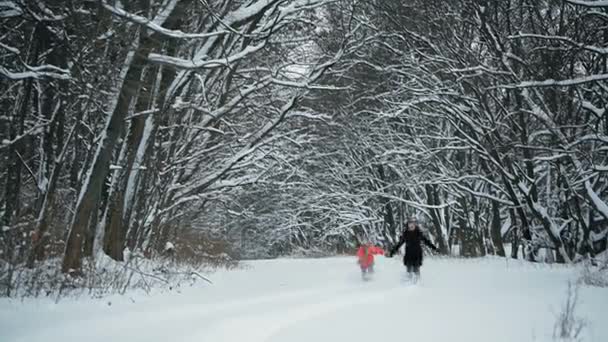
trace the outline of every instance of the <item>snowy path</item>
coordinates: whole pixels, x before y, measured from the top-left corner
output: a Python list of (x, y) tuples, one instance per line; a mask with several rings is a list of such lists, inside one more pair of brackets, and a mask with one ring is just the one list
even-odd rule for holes
[[(213, 274), (214, 285), (184, 289), (179, 293), (160, 294), (152, 297), (136, 296), (134, 302), (128, 297), (98, 300), (64, 301), (56, 305), (45, 300), (20, 302), (0, 301), (0, 342), (70, 341), (223, 342), (281, 342), (398, 340), (403, 341), (550, 341), (554, 321), (565, 297), (567, 281), (576, 276), (573, 269), (556, 266), (541, 266), (497, 259), (471, 260), (427, 260), (423, 269), (423, 280), (413, 287), (402, 281), (403, 271), (398, 258), (390, 259), (379, 258), (375, 278), (368, 282), (361, 281), (353, 258), (307, 259), (288, 259), (252, 262), (247, 269)], [(589, 320), (584, 341), (608, 342), (608, 327), (605, 322), (608, 312), (608, 289), (582, 288), (579, 314)]]

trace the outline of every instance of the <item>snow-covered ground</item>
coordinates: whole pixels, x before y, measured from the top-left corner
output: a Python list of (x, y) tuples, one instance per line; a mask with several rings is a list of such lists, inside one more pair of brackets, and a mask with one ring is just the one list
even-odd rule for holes
[[(376, 274), (372, 280), (365, 282), (361, 280), (354, 258), (339, 257), (323, 259), (285, 259), (249, 262), (244, 269), (218, 272), (209, 276), (215, 284), (148, 296), (136, 294), (99, 299), (62, 300), (56, 305), (50, 300), (0, 301), (0, 342), (67, 342), (71, 341), (104, 342), (134, 341), (157, 342), (223, 342), (375, 341), (469, 341), (551, 341), (554, 323), (565, 299), (568, 280), (578, 277), (576, 269), (563, 266), (536, 265), (496, 258), (466, 260), (452, 259), (427, 259), (422, 270), (422, 280), (416, 285), (408, 285), (403, 279), (403, 268), (398, 257), (392, 259), (378, 258)], [(582, 341), (608, 342), (608, 289), (582, 287), (577, 313), (588, 321)]]

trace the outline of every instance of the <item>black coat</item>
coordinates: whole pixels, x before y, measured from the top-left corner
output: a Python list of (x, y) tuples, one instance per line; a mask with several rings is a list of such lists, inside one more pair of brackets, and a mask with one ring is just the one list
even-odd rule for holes
[(406, 266), (411, 266), (418, 267), (422, 265), (423, 258), (422, 243), (423, 242), (435, 251), (437, 249), (430, 240), (426, 238), (420, 229), (417, 227), (413, 230), (405, 230), (400, 238), (398, 243), (390, 250), (390, 256), (396, 253), (400, 247), (404, 244), (406, 245), (406, 249), (403, 261)]

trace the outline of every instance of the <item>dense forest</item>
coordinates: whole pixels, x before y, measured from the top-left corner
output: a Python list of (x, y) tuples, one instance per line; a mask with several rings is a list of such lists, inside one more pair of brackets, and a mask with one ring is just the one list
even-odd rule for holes
[(570, 263), (598, 255), (608, 249), (608, 1), (587, 0), (128, 0), (0, 1), (0, 288), (5, 295), (15, 285), (15, 271), (51, 265), (70, 277), (84, 274), (83, 262), (105, 254), (120, 263), (128, 250), (152, 259), (170, 250), (189, 258), (255, 258), (287, 255), (298, 252), (345, 253), (365, 238), (386, 246), (393, 244), (408, 217), (416, 215), (442, 253), (468, 257), (492, 254), (505, 256), (505, 245), (515, 258)]

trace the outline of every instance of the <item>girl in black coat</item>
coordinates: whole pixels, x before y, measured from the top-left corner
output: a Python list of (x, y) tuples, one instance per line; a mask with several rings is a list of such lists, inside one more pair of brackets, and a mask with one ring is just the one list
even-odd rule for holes
[(438, 248), (427, 238), (424, 235), (420, 229), (415, 218), (411, 218), (408, 222), (406, 230), (402, 234), (397, 244), (390, 250), (389, 257), (393, 256), (404, 243), (406, 245), (406, 249), (403, 261), (407, 269), (408, 274), (411, 278), (413, 272), (418, 278), (420, 274), (420, 269), (423, 259), (423, 252), (421, 244), (423, 242), (428, 246), (434, 250)]

